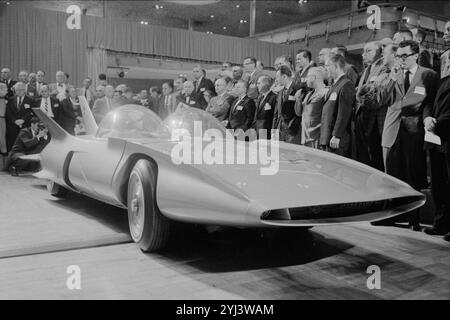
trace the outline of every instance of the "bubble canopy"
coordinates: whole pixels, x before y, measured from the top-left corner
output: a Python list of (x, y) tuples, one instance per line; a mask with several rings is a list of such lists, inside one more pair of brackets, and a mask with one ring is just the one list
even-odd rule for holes
[(225, 128), (218, 120), (208, 113), (203, 110), (194, 108), (180, 108), (163, 122), (156, 113), (140, 105), (125, 105), (115, 109), (107, 114), (104, 119), (100, 122), (96, 136), (99, 138), (105, 138), (109, 137), (129, 139), (157, 138), (170, 140), (174, 130), (186, 129), (193, 138), (195, 133), (194, 126), (201, 127), (203, 133), (209, 129), (215, 129), (220, 131), (225, 137)]

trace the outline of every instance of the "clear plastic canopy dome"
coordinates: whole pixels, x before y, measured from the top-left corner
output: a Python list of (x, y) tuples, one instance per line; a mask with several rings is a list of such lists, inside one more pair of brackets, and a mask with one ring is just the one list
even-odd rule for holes
[(208, 130), (213, 129), (218, 130), (224, 138), (226, 129), (225, 129), (224, 125), (213, 116), (207, 112), (201, 109), (188, 107), (177, 108), (176, 112), (165, 118), (164, 123), (171, 133), (175, 130), (187, 130), (191, 137), (200, 137), (208, 133)]
[(217, 129), (225, 138), (225, 127), (213, 116), (203, 110), (189, 107), (183, 108), (179, 108), (164, 121), (161, 120), (158, 115), (149, 109), (139, 105), (126, 105), (117, 108), (108, 113), (98, 126), (97, 137), (101, 138), (110, 137), (129, 139), (152, 138), (171, 139), (171, 133), (175, 130), (185, 129), (193, 137), (205, 134), (210, 129)]
[(100, 123), (97, 133), (97, 137), (112, 137), (128, 139), (151, 138), (170, 138), (170, 133), (160, 118), (152, 111), (140, 105), (124, 105), (109, 112)]

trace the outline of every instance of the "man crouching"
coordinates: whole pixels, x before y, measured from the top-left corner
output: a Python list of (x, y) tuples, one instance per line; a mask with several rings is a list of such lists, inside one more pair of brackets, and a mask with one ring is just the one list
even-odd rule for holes
[(18, 136), (15, 141), (8, 158), (7, 163), (10, 172), (12, 176), (17, 176), (19, 172), (34, 172), (40, 169), (40, 162), (33, 159), (23, 159), (20, 157), (27, 155), (38, 154), (42, 151), (49, 141), (48, 130), (40, 125), (40, 120), (36, 117), (31, 118), (31, 126), (20, 131)]

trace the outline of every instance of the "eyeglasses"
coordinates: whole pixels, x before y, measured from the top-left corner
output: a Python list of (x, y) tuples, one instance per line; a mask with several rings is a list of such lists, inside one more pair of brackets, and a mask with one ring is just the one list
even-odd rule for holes
[(417, 53), (410, 53), (412, 54), (407, 55), (409, 54), (397, 55), (394, 56), (399, 59), (405, 60), (409, 57), (414, 55)]

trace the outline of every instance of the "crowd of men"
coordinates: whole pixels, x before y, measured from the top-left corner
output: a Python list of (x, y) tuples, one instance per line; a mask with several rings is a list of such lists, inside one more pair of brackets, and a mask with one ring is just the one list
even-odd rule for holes
[[(432, 235), (444, 235), (450, 232), (450, 97), (450, 76), (433, 72), (429, 53), (417, 40), (409, 30), (399, 30), (392, 39), (366, 43), (362, 54), (363, 70), (359, 70), (347, 60), (346, 46), (321, 49), (315, 62), (309, 49), (298, 50), (293, 64), (289, 56), (280, 56), (274, 61), (275, 79), (265, 73), (263, 64), (254, 57), (245, 58), (241, 66), (225, 62), (214, 81), (207, 78), (205, 70), (199, 65), (193, 68), (192, 81), (183, 76), (163, 83), (162, 88), (155, 87), (135, 94), (125, 84), (114, 87), (108, 84), (104, 75), (99, 76), (100, 83), (94, 91), (90, 79), (84, 79), (82, 89), (77, 89), (68, 83), (68, 75), (61, 71), (56, 73), (56, 83), (46, 84), (44, 71), (29, 74), (23, 70), (19, 73), (17, 82), (13, 81), (7, 68), (2, 69), (0, 88), (0, 121), (0, 139), (1, 153), (5, 155), (13, 149), (20, 137), (21, 129), (30, 127), (30, 123), (35, 123), (31, 108), (40, 108), (72, 134), (78, 134), (82, 125), (78, 96), (85, 96), (97, 122), (101, 121), (110, 110), (125, 104), (139, 104), (152, 110), (164, 119), (181, 105), (205, 110), (229, 129), (254, 130), (259, 138), (270, 139), (272, 130), (277, 130), (280, 140), (323, 150), (354, 159), (401, 179), (417, 190), (428, 188), (427, 171), (427, 151), (430, 158), (431, 186), (436, 209), (433, 227), (424, 231)], [(412, 230), (421, 231), (417, 209), (408, 216)], [(437, 135), (441, 140), (440, 145), (424, 141), (425, 133)], [(36, 143), (47, 136), (32, 129), (29, 135)], [(450, 44), (450, 23), (446, 23), (445, 43)], [(384, 221), (383, 224), (391, 224), (396, 221)]]

